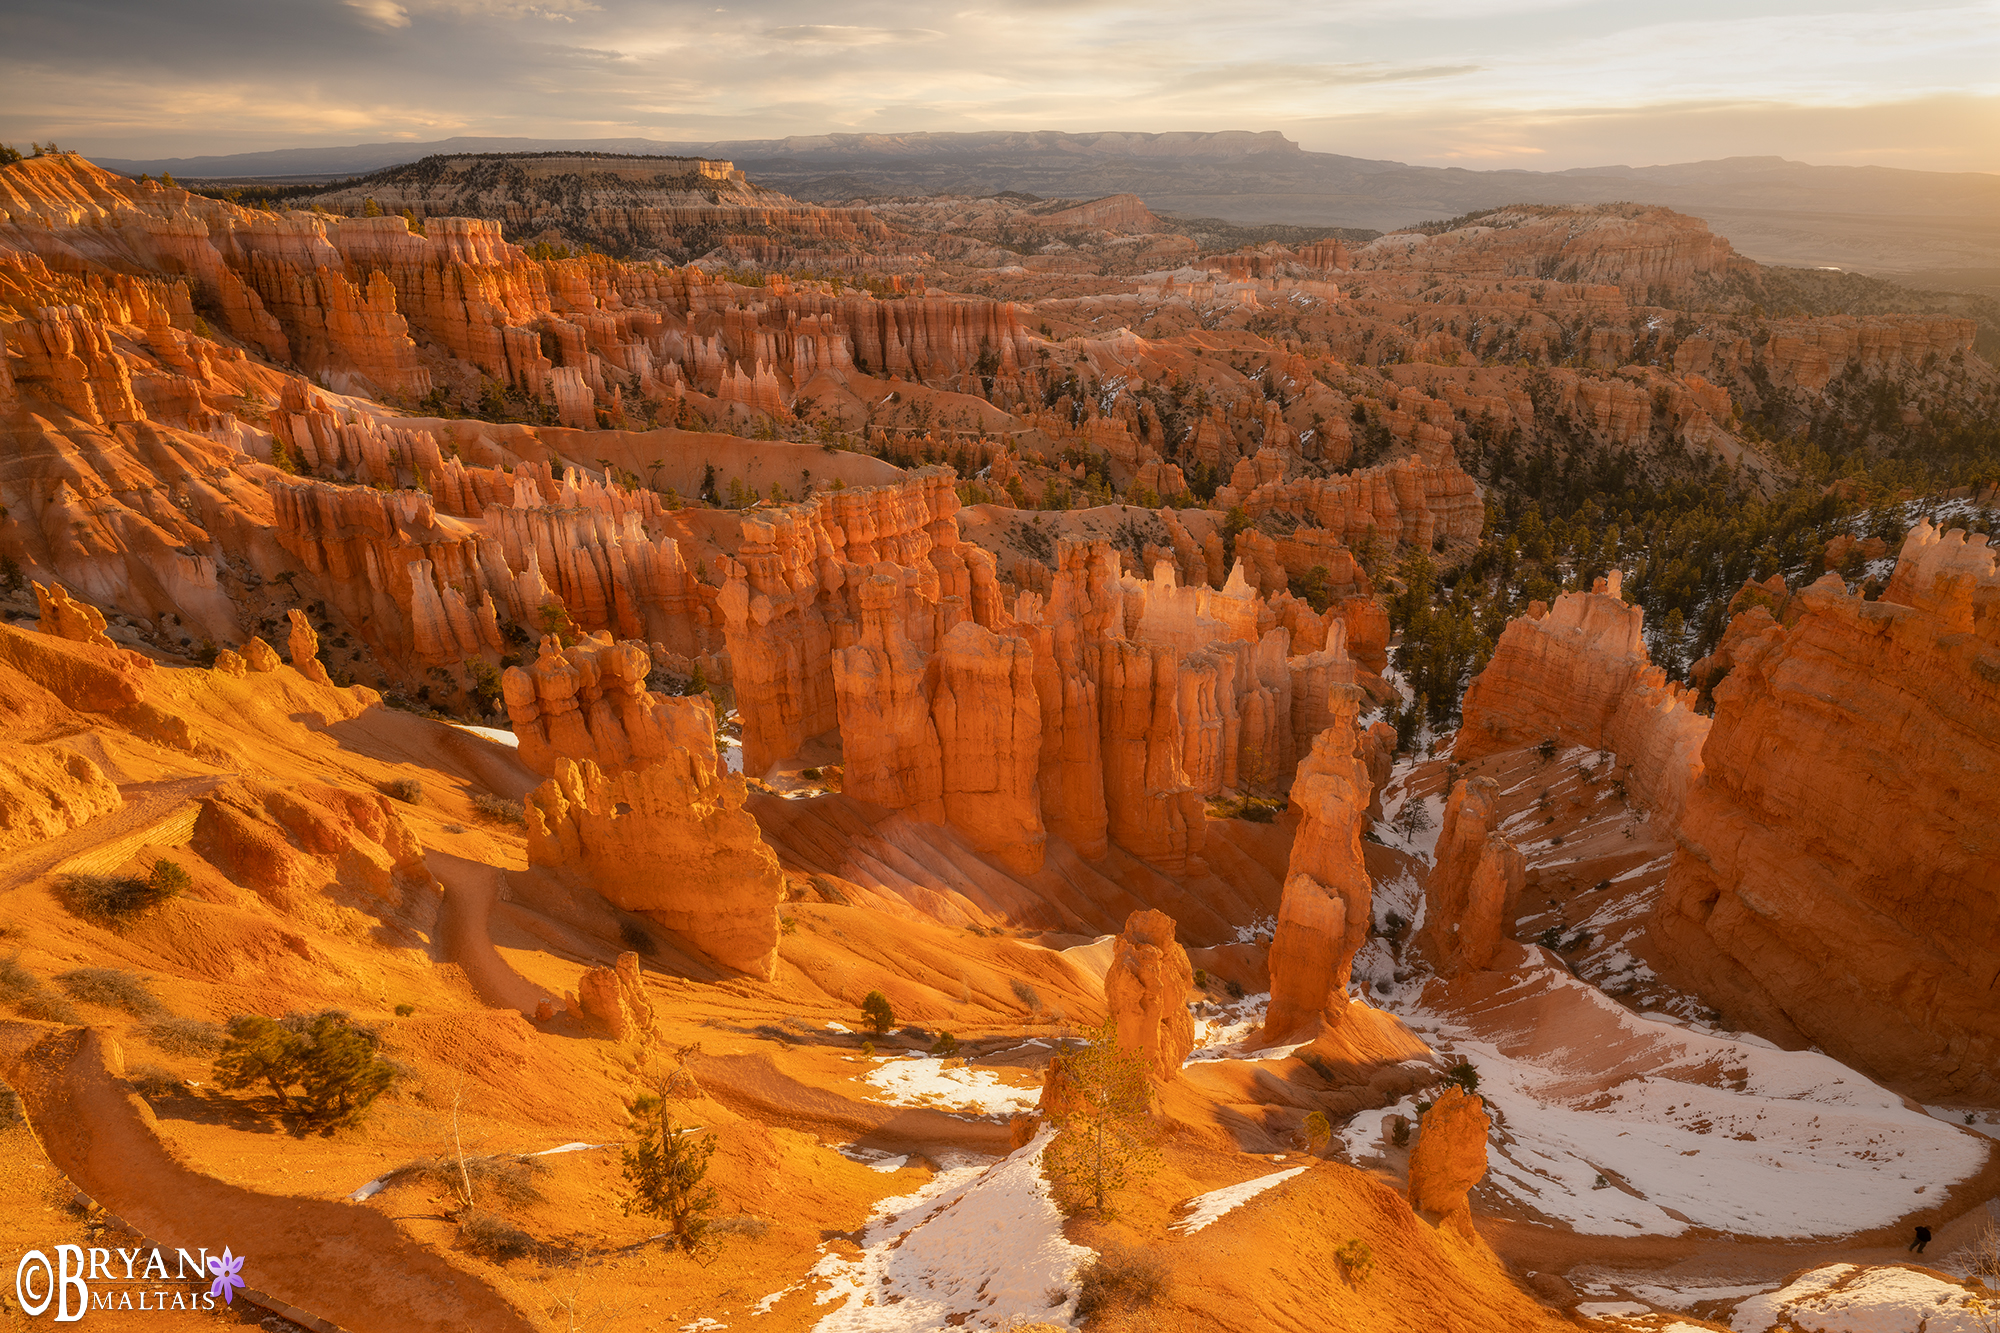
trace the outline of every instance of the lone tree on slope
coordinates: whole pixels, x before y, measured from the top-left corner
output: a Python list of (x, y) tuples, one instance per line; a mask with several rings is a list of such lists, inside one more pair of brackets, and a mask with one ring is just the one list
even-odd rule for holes
[(1058, 1132), (1043, 1152), (1043, 1171), (1051, 1183), (1056, 1203), (1070, 1214), (1092, 1207), (1100, 1217), (1110, 1217), (1109, 1196), (1152, 1173), (1159, 1158), (1152, 1115), (1153, 1091), (1143, 1055), (1119, 1046), (1114, 1021), (1092, 1030), (1087, 1046), (1052, 1059), (1042, 1101)]

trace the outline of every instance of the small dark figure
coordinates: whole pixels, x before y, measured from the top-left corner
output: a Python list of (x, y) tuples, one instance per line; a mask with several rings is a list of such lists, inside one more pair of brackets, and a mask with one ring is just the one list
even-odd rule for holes
[(1932, 1238), (1932, 1233), (1928, 1227), (1918, 1226), (1915, 1230), (1915, 1238), (1907, 1250), (1912, 1251), (1921, 1255)]

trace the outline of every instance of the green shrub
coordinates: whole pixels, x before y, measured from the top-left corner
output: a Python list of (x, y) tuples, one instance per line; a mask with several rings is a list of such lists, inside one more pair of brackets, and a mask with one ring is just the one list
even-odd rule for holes
[(415, 1011), (414, 1006), (407, 1003), (399, 1004), (394, 1007), (394, 1012), (397, 1017), (408, 1017), (413, 1015)]
[(1165, 1301), (1172, 1288), (1172, 1269), (1166, 1260), (1155, 1252), (1126, 1247), (1111, 1243), (1079, 1272), (1076, 1317), (1086, 1320), (1148, 1308)]
[[(56, 888), (57, 897), (74, 915), (99, 925), (114, 926), (129, 921), (161, 905), (181, 891), (174, 885), (175, 875), (171, 872), (161, 874), (157, 865), (154, 873), (147, 878), (73, 874), (63, 876)], [(183, 876), (187, 873), (171, 862), (161, 862)]]
[(73, 1025), (80, 1023), (80, 1016), (67, 1000), (47, 988), (42, 981), (19, 962), (19, 954), (0, 960), (0, 998), (10, 1002), (18, 1013), (30, 1019)]
[(1350, 1284), (1358, 1286), (1364, 1284), (1372, 1275), (1374, 1264), (1371, 1247), (1363, 1240), (1352, 1238), (1337, 1250), (1334, 1256)]
[(1480, 1079), (1477, 1068), (1468, 1061), (1462, 1060), (1445, 1072), (1446, 1081), (1457, 1085), (1468, 1093), (1476, 1093)]
[(176, 1056), (193, 1056), (213, 1054), (221, 1048), (224, 1033), (218, 1025), (202, 1020), (167, 1015), (153, 1020), (139, 1027), (138, 1034), (163, 1051)]
[(1115, 1021), (1108, 1020), (1091, 1032), (1087, 1044), (1052, 1058), (1046, 1075), (1045, 1092), (1057, 1133), (1043, 1151), (1043, 1170), (1057, 1206), (1071, 1216), (1089, 1207), (1101, 1218), (1108, 1217), (1111, 1197), (1156, 1170), (1159, 1155), (1157, 1129), (1152, 1115), (1154, 1092), (1146, 1060), (1139, 1052), (1119, 1045)]
[(516, 825), (525, 824), (524, 804), (520, 801), (504, 798), (494, 794), (480, 792), (472, 794), (471, 803), (479, 816), (492, 822)]
[(929, 1049), (931, 1054), (947, 1057), (955, 1056), (960, 1048), (960, 1044), (952, 1033), (948, 1031), (941, 1031)]
[(188, 871), (176, 862), (162, 858), (155, 861), (147, 880), (149, 887), (154, 891), (169, 896), (177, 895), (191, 887), (192, 878)]
[(0, 961), (0, 999), (14, 1001), (24, 995), (42, 988), (42, 982), (20, 963), (18, 953)]
[(862, 1001), (861, 1008), (864, 1019), (878, 1036), (884, 1034), (895, 1025), (893, 1010), (886, 996), (878, 990), (869, 992)]
[(1408, 1117), (1398, 1114), (1392, 1119), (1392, 1139), (1396, 1147), (1408, 1147), (1411, 1135), (1411, 1122)]
[(411, 778), (402, 778), (383, 783), (382, 791), (395, 800), (414, 805), (422, 805), (424, 798), (424, 789), (421, 781)]
[[(355, 1027), (345, 1014), (330, 1010), (314, 1016), (291, 1014), (282, 1022), (255, 1015), (238, 1016), (229, 1022), (229, 1034), (213, 1067), (216, 1084), (231, 1091), (261, 1084), (270, 1088), (285, 1108), (301, 1110), (308, 1118), (330, 1125), (352, 1122), (393, 1082), (396, 1069), (378, 1055), (379, 1039), (366, 1029)], [(301, 1090), (296, 1103), (289, 1089), (295, 1085)]]
[(0, 1081), (0, 1132), (4, 1132), (13, 1128), (25, 1121), (25, 1115), (18, 1096), (6, 1083)]
[(73, 999), (110, 1008), (116, 1008), (136, 1017), (146, 1017), (164, 1012), (163, 1007), (147, 988), (143, 980), (123, 970), (104, 968), (82, 968), (59, 974), (55, 979)]

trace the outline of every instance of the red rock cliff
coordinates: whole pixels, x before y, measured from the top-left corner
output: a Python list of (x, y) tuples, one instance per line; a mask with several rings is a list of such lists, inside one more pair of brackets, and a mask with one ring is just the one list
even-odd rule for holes
[(1790, 629), (1762, 617), (1759, 637), (1736, 644), (1733, 671), (1715, 687), (1716, 712), (1653, 930), (1676, 980), (1700, 990), (1731, 1022), (1751, 1026), (1788, 1045), (1814, 1044), (1871, 1076), (1923, 1099), (1993, 1100), (2000, 1091), (2000, 781), (2000, 571), (1986, 539), (1920, 525), (1909, 535), (1888, 594), (1868, 603), (1830, 574), (1798, 595), (1804, 611)]

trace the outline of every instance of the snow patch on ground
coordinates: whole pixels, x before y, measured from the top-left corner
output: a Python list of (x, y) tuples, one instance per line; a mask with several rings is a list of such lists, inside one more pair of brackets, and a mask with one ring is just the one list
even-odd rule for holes
[(1190, 1234), (1202, 1230), (1243, 1204), (1283, 1182), (1304, 1172), (1308, 1168), (1296, 1167), (1272, 1173), (1198, 1196), (1186, 1201), (1192, 1211), (1188, 1217), (1174, 1224), (1172, 1229)]
[(1959, 1107), (1927, 1106), (1923, 1109), (1933, 1118), (1945, 1123), (1967, 1128), (1989, 1137), (2000, 1139), (2000, 1110)]
[(1737, 1333), (1774, 1333), (1782, 1328), (1807, 1333), (1984, 1333), (1992, 1327), (1966, 1306), (1967, 1290), (1923, 1273), (1900, 1267), (1859, 1267), (1837, 1264), (1810, 1271), (1782, 1290), (1747, 1300), (1730, 1321)]
[(1767, 1293), (1773, 1289), (1773, 1284), (1768, 1282), (1754, 1285), (1671, 1287), (1647, 1284), (1631, 1284), (1625, 1289), (1633, 1296), (1657, 1308), (1676, 1310), (1688, 1309), (1700, 1302), (1733, 1300)]
[(1268, 943), (1275, 932), (1276, 920), (1274, 914), (1254, 919), (1250, 924), (1238, 927), (1234, 942), (1241, 944)]
[(909, 1156), (893, 1154), (883, 1150), (867, 1148), (852, 1144), (833, 1145), (833, 1150), (848, 1159), (882, 1173), (892, 1173), (903, 1168), (909, 1161)]
[[(1548, 968), (1523, 983), (1573, 988), (1575, 1003), (1601, 1006), (1635, 1042), (1672, 1043), (1654, 1063), (1662, 1072), (1685, 1071), (1690, 1081), (1643, 1073), (1605, 1087), (1588, 1053), (1560, 1050), (1540, 1059), (1512, 1060), (1450, 1017), (1411, 1005), (1401, 1016), (1447, 1060), (1470, 1060), (1480, 1073), (1479, 1092), (1500, 1115), (1489, 1153), (1489, 1185), (1543, 1214), (1591, 1235), (1679, 1235), (1693, 1225), (1757, 1236), (1800, 1236), (1887, 1226), (1923, 1202), (1919, 1189), (1938, 1190), (1979, 1170), (1985, 1155), (1977, 1141), (1907, 1107), (1901, 1099), (1821, 1053), (1783, 1051), (1739, 1037), (1647, 1022), (1584, 983)], [(1413, 1097), (1388, 1108), (1357, 1115), (1340, 1134), (1352, 1161), (1384, 1155), (1392, 1116), (1417, 1117)]]
[(829, 1285), (815, 1297), (817, 1304), (841, 1303), (815, 1325), (814, 1333), (919, 1333), (951, 1326), (989, 1330), (1042, 1320), (1066, 1324), (1074, 1301), (1073, 1274), (1094, 1252), (1062, 1237), (1062, 1217), (1051, 1200), (1040, 1170), (1040, 1157), (1054, 1131), (1044, 1131), (1035, 1141), (995, 1165), (971, 1164), (944, 1170), (916, 1194), (883, 1201), (861, 1237), (858, 1259), (824, 1253), (809, 1275)]
[[(879, 1058), (875, 1067), (861, 1077), (883, 1095), (879, 1099), (895, 1105), (923, 1106), (1003, 1117), (1017, 1112), (1032, 1111), (1039, 1101), (1039, 1078), (1032, 1089), (1008, 1084), (997, 1071), (960, 1066), (948, 1067), (944, 1059), (921, 1054), (907, 1056)], [(1026, 1078), (1026, 1071), (1009, 1071)]]
[(1406, 834), (1398, 830), (1413, 798), (1406, 785), (1418, 767), (1430, 761), (1413, 756), (1397, 762), (1383, 790), (1382, 817), (1372, 827), (1372, 835), (1387, 846), (1401, 850), (1420, 859), (1427, 865), (1433, 863), (1448, 793), (1444, 791), (1419, 799), (1421, 814), (1409, 811), (1416, 827)]
[(476, 735), (493, 742), (511, 748), (518, 748), (519, 742), (518, 734), (510, 730), (463, 724), (451, 724), (460, 730)]
[(1193, 1006), (1211, 1008), (1214, 1012), (1193, 1016), (1194, 1040), (1189, 1061), (1234, 1058), (1240, 1051), (1241, 1043), (1252, 1037), (1263, 1024), (1270, 997), (1268, 991), (1246, 995), (1227, 1004)]
[(1650, 1314), (1651, 1310), (1647, 1306), (1633, 1302), (1608, 1301), (1606, 1302), (1587, 1302), (1579, 1304), (1576, 1308), (1576, 1313), (1586, 1318), (1636, 1317)]
[(1270, 998), (1268, 991), (1246, 995), (1226, 1005), (1213, 1006), (1215, 1013), (1194, 1015), (1194, 1046), (1183, 1065), (1206, 1061), (1286, 1058), (1306, 1043), (1271, 1047), (1258, 1047), (1256, 1043), (1263, 1026)]

